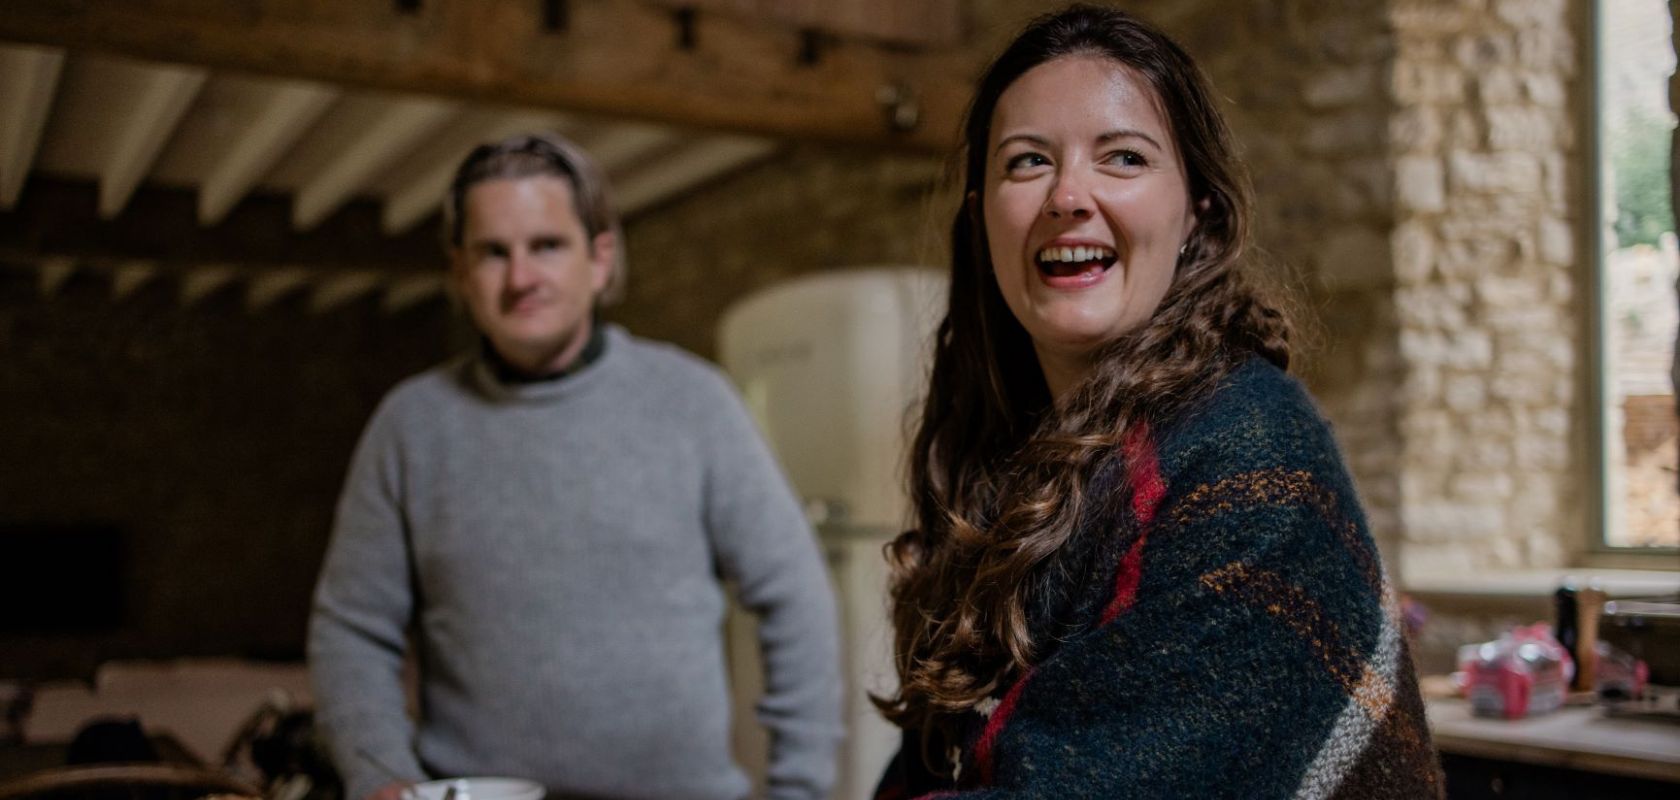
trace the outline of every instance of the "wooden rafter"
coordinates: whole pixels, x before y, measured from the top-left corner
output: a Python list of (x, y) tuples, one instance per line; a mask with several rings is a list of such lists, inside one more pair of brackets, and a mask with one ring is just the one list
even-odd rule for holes
[(150, 170), (209, 74), (203, 69), (156, 65), (137, 66), (142, 79), (132, 112), (117, 135), (112, 151), (108, 154), (100, 181), (99, 213), (105, 219), (113, 218), (120, 213), (141, 181)]
[(562, 119), (559, 115), (519, 114), (507, 115), (495, 112), (480, 112), (459, 121), (425, 143), (408, 161), (428, 166), (405, 179), (401, 185), (386, 194), (381, 223), (384, 231), (392, 235), (403, 233), (438, 209), (461, 160), (477, 145), (521, 133), (556, 128)]
[[(951, 146), (974, 69), (971, 55), (958, 50), (891, 46), (836, 35), (813, 53), (799, 30), (783, 24), (703, 11), (683, 13), (640, 0), (571, 1), (563, 19), (545, 19), (543, 4), (521, 0), (430, 0), (403, 14), (394, 3), (347, 3), (340, 0), (272, 0), (258, 4), (197, 0), (156, 0), (144, 3), (31, 0), (10, 4), (0, 18), (0, 38), (65, 47), (97, 49), (146, 58), (405, 92), (422, 92), (745, 133), (945, 151)], [(916, 113), (889, 113), (879, 98), (896, 95)]]
[(200, 190), (198, 205), (198, 220), (203, 226), (218, 224), (273, 165), (309, 128), (338, 96), (338, 92), (330, 87), (309, 82), (285, 81), (264, 88), (261, 108), (234, 137), (236, 144), (214, 167), (205, 179)]
[(50, 110), (64, 59), (64, 51), (54, 48), (22, 47), (0, 48), (0, 112), (0, 168), (0, 208), (10, 208), (15, 205), (34, 159), (41, 134)]
[(370, 178), (420, 142), (460, 110), (457, 104), (424, 97), (412, 97), (389, 102), (372, 125), (360, 131), (300, 189), (295, 198), (292, 223), (301, 230), (310, 229), (336, 210)]
[(767, 140), (736, 137), (715, 137), (677, 150), (627, 177), (615, 190), (622, 213), (627, 216), (635, 214), (684, 187), (691, 186), (766, 157), (775, 150), (775, 143)]

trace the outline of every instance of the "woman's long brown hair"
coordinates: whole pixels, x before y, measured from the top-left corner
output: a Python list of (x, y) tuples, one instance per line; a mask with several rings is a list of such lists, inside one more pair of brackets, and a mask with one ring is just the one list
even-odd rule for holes
[[(888, 545), (899, 691), (875, 702), (895, 725), (950, 737), (953, 718), (1002, 689), (1035, 663), (1044, 643), (1035, 640), (1028, 624), (1033, 602), (1065, 571), (1057, 564), (1092, 502), (1085, 489), (1096, 470), (1118, 451), (1122, 438), (1140, 424), (1163, 422), (1209, 391), (1234, 366), (1253, 352), (1287, 368), (1289, 325), (1278, 308), (1264, 300), (1238, 272), (1250, 231), (1249, 191), (1227, 129), (1200, 71), (1182, 49), (1150, 26), (1119, 10), (1075, 6), (1036, 20), (999, 56), (982, 78), (965, 124), (964, 203), (953, 224), (949, 307), (937, 333), (931, 382), (911, 451), (910, 486), (916, 526)], [(982, 222), (988, 137), (996, 104), (1006, 88), (1029, 69), (1063, 55), (1102, 55), (1130, 68), (1153, 88), (1183, 158), (1198, 219), (1167, 294), (1148, 323), (1104, 347), (1090, 373), (1059, 402), (1052, 403), (1029, 336), (1005, 305), (993, 272)]]

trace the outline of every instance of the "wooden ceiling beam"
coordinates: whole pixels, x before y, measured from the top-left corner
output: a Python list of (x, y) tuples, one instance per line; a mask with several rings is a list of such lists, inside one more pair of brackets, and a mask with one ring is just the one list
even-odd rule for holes
[(320, 117), (339, 95), (335, 89), (312, 82), (285, 81), (276, 83), (265, 89), (261, 108), (233, 138), (237, 142), (210, 171), (200, 188), (198, 203), (198, 222), (206, 227), (218, 224), (226, 215)]
[(117, 134), (113, 148), (107, 157), (100, 178), (99, 214), (103, 219), (111, 219), (120, 214), (130, 197), (153, 165), (208, 76), (204, 69), (159, 65), (135, 65), (144, 74), (134, 110)]
[(427, 93), (759, 135), (947, 152), (952, 145), (977, 64), (967, 51), (887, 45), (837, 36), (814, 52), (799, 31), (784, 24), (719, 13), (678, 11), (636, 0), (571, 2), (563, 19), (545, 19), (543, 4), (522, 0), (430, 0), (407, 14), (392, 3), (346, 3), (339, 0), (271, 0), (258, 4), (200, 0), (154, 0), (144, 3), (33, 0), (11, 4), (0, 18), (0, 39), (110, 51), (151, 59), (405, 92)]
[(393, 102), (374, 124), (360, 131), (349, 141), (299, 189), (294, 199), (293, 225), (300, 230), (311, 229), (336, 210), (379, 172), (431, 134), (459, 109), (458, 104), (429, 98), (413, 97)]
[(404, 161), (404, 165), (413, 165), (412, 176), (399, 187), (386, 194), (382, 216), (382, 229), (389, 235), (400, 235), (438, 210), (461, 161), (478, 145), (522, 133), (556, 129), (565, 119), (556, 114), (490, 112), (478, 115), (436, 136)]
[(624, 179), (615, 190), (622, 215), (629, 217), (688, 188), (768, 156), (776, 150), (776, 141), (752, 138), (719, 136), (702, 139), (673, 152), (666, 158), (651, 163)]
[(11, 208), (15, 206), (35, 157), (42, 132), (51, 108), (64, 59), (64, 52), (57, 48), (0, 46), (0, 208)]
[(28, 200), (13, 210), (0, 211), (0, 257), (32, 262), (58, 257), (103, 264), (128, 259), (149, 259), (171, 269), (200, 265), (236, 265), (244, 271), (299, 265), (322, 271), (371, 268), (395, 274), (441, 272), (445, 257), (433, 231), (418, 231), (392, 237), (380, 232), (378, 203), (357, 199), (308, 233), (292, 227), (289, 198), (260, 192), (247, 196), (216, 227), (201, 227), (196, 223), (197, 193), (185, 188), (142, 186), (120, 216), (108, 221), (97, 216), (98, 187), (94, 183), (37, 174), (31, 177)]

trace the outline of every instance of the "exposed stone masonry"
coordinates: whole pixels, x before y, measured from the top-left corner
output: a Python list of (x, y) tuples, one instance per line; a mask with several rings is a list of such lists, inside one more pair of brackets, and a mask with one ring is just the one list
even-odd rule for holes
[(1578, 29), (1572, 24), (1586, 9), (1562, 0), (1408, 0), (1391, 8), (1396, 50), (1391, 79), (1391, 137), (1396, 189), (1392, 245), (1399, 352), (1407, 369), (1400, 400), (1403, 450), (1399, 509), (1405, 540), (1400, 561), (1406, 575), (1433, 576), (1476, 569), (1561, 566), (1585, 542), (1591, 473), (1584, 448), (1589, 419), (1581, 365), (1586, 353), (1584, 302), (1592, 260), (1578, 241), (1585, 202), (1579, 190)]

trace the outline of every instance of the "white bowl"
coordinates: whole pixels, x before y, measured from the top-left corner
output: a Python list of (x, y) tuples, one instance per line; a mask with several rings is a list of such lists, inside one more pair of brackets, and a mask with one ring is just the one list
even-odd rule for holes
[(455, 800), (543, 800), (547, 790), (539, 784), (525, 779), (497, 777), (468, 777), (460, 778), (433, 780), (414, 785), (404, 792), (404, 800), (443, 800), (452, 786), (456, 789)]

